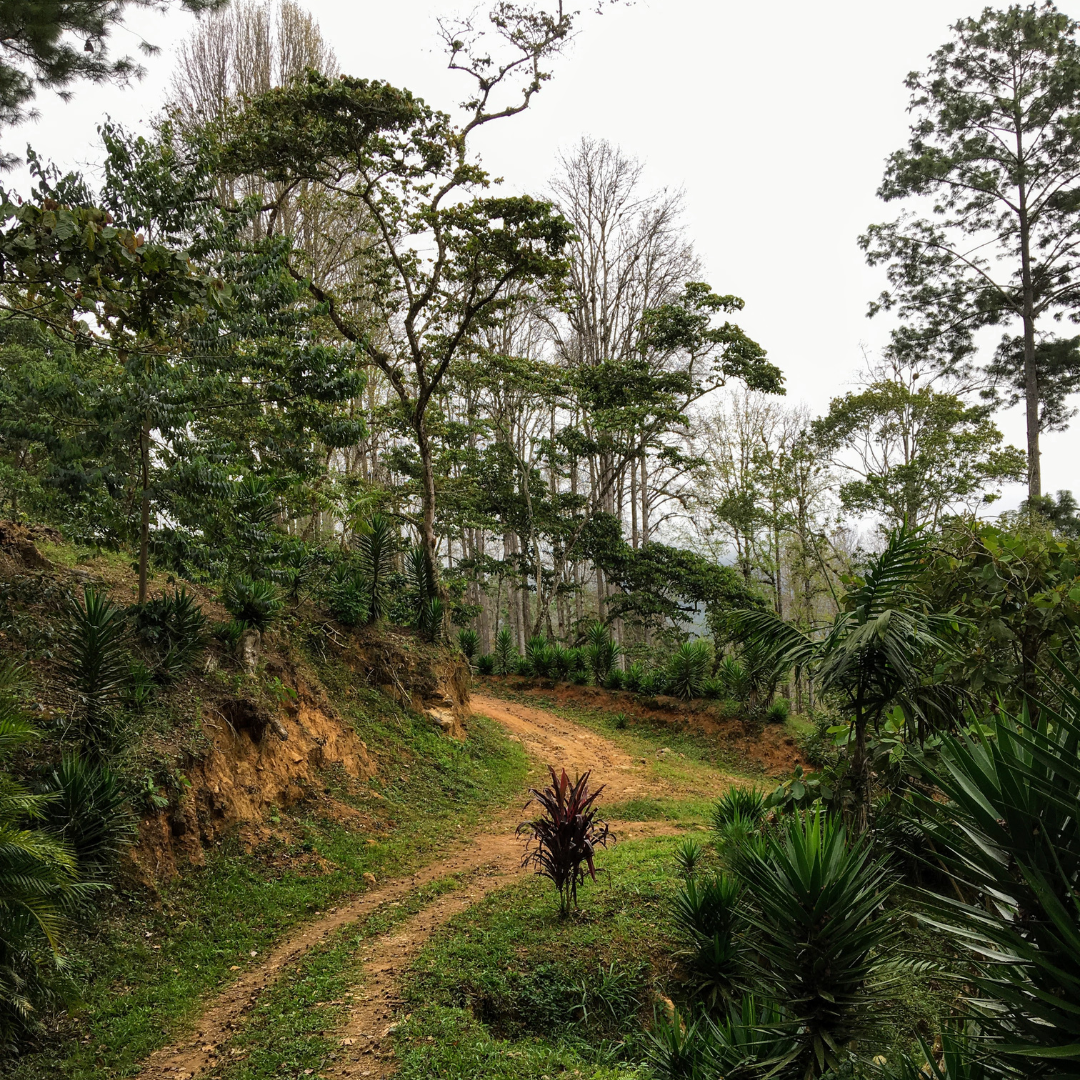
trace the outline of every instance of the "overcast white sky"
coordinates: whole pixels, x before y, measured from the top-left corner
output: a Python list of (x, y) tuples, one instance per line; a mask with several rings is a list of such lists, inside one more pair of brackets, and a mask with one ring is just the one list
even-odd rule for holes
[[(719, 3), (702, 0), (640, 0), (581, 17), (578, 35), (528, 114), (489, 127), (481, 145), (485, 164), (518, 190), (541, 190), (553, 170), (556, 153), (585, 134), (606, 138), (644, 161), (649, 184), (685, 189), (688, 229), (716, 291), (741, 295), (747, 303), (741, 322), (785, 373), (791, 402), (806, 401), (816, 413), (846, 387), (862, 364), (862, 346), (876, 350), (887, 338), (886, 324), (865, 319), (867, 301), (880, 291), (883, 279), (865, 266), (855, 239), (868, 223), (890, 217), (896, 211), (874, 197), (886, 155), (905, 143), (907, 128), (905, 75), (948, 38), (948, 24), (982, 9), (983, 0), (838, 0)], [(447, 71), (436, 33), (436, 16), (462, 11), (453, 1), (401, 0), (389, 5), (342, 0), (301, 0), (317, 17), (345, 72), (409, 87), (437, 107), (450, 108), (463, 96), (464, 85)], [(158, 110), (168, 85), (174, 48), (195, 22), (178, 11), (164, 16), (142, 12), (113, 36), (114, 51), (134, 51), (141, 35), (161, 47), (142, 82), (129, 88), (78, 86), (72, 103), (44, 94), (38, 101), (41, 117), (4, 139), (12, 151), (27, 143), (65, 167), (95, 160), (95, 126), (104, 114), (134, 127)], [(1080, 420), (1072, 431), (1043, 437), (1044, 488), (1079, 488)], [(1023, 416), (1016, 410), (999, 418), (1009, 441), (1024, 446)], [(1015, 506), (1023, 494), (1017, 485), (997, 507)], [(1080, 0), (1058, 4), (1067, 13), (1080, 17)]]

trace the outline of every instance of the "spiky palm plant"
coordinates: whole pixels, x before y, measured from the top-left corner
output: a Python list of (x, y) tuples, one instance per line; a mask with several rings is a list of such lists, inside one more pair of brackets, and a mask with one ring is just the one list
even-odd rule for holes
[(82, 602), (73, 601), (69, 608), (69, 622), (61, 637), (59, 670), (76, 696), (76, 717), (84, 743), (96, 752), (109, 753), (118, 734), (114, 709), (131, 670), (127, 649), (128, 627), (124, 611), (101, 593), (87, 586)]
[(597, 685), (602, 685), (621, 653), (620, 647), (614, 642), (608, 629), (603, 622), (597, 621), (590, 625), (586, 633), (586, 643), (582, 653), (589, 671)]
[(511, 673), (515, 667), (516, 651), (514, 647), (510, 629), (504, 628), (497, 632), (493, 654), (494, 658), (494, 674), (499, 675), (506, 675)]
[[(73, 895), (87, 887), (77, 884), (75, 857), (54, 835), (35, 826), (47, 809), (51, 796), (33, 794), (0, 771), (0, 1046), (5, 1046), (34, 1023), (35, 1008), (55, 995), (57, 966), (66, 926), (62, 910)], [(21, 671), (7, 661), (0, 664), (0, 762), (12, 750), (39, 736), (18, 705)]]
[(240, 574), (227, 579), (222, 592), (222, 604), (235, 620), (264, 633), (275, 620), (283, 607), (277, 588), (272, 582), (254, 579), (247, 575)]
[(479, 636), (475, 630), (468, 628), (464, 628), (459, 631), (458, 636), (458, 644), (463, 654), (471, 664), (479, 647)]
[(682, 643), (670, 658), (668, 668), (668, 692), (676, 696), (689, 699), (701, 696), (708, 673), (711, 659), (711, 653), (708, 643), (700, 639)]
[(981, 733), (947, 738), (940, 748), (940, 765), (927, 774), (949, 801), (945, 806), (924, 799), (931, 841), (953, 879), (954, 886), (932, 900), (930, 922), (937, 932), (946, 931), (971, 962), (975, 973), (966, 977), (986, 1007), (979, 1007), (981, 1056), (993, 1055), (1000, 1074), (1030, 1077), (1080, 1077), (1080, 777), (1080, 678), (1070, 665), (1057, 661), (1063, 687), (1055, 704), (1040, 703), (1034, 727), (1027, 709), (1021, 716), (999, 718), (993, 737)]
[(355, 544), (360, 572), (363, 577), (368, 599), (367, 621), (373, 623), (384, 619), (389, 609), (392, 597), (389, 582), (394, 569), (393, 562), (396, 546), (396, 534), (392, 521), (384, 515), (374, 514), (363, 526), (356, 537)]
[(870, 790), (867, 734), (889, 707), (900, 705), (917, 735), (931, 726), (949, 726), (960, 713), (955, 689), (934, 681), (933, 662), (949, 651), (948, 636), (956, 619), (930, 611), (917, 586), (926, 561), (927, 538), (899, 531), (892, 534), (884, 551), (872, 559), (863, 578), (856, 579), (843, 598), (841, 610), (823, 636), (806, 633), (772, 613), (756, 610), (737, 613), (736, 628), (745, 643), (778, 668), (812, 670), (820, 690), (840, 695), (852, 723), (851, 777), (855, 827), (860, 832), (866, 829)]
[(673, 922), (682, 944), (680, 955), (686, 969), (687, 983), (697, 1001), (711, 1011), (734, 999), (738, 991), (742, 969), (744, 921), (742, 911), (742, 885), (735, 877), (724, 874), (689, 874), (678, 888), (673, 905)]
[(883, 910), (895, 884), (885, 857), (875, 858), (866, 842), (851, 841), (839, 820), (819, 812), (788, 818), (784, 832), (740, 849), (734, 868), (754, 903), (746, 915), (755, 951), (756, 980), (783, 1004), (794, 1033), (788, 1061), (792, 1076), (813, 1080), (838, 1067), (848, 1044), (868, 1031), (873, 1011), (885, 997), (892, 976), (889, 953), (896, 941), (900, 925)]

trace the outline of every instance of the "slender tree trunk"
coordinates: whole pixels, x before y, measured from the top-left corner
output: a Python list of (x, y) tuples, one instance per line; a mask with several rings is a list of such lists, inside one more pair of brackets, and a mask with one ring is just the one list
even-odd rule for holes
[(147, 419), (140, 432), (140, 535), (138, 569), (138, 605), (147, 603), (148, 579), (148, 555), (150, 512), (149, 477), (150, 464), (149, 441), (150, 437), (149, 422)]
[(421, 539), (422, 545), (427, 553), (435, 580), (437, 592), (442, 596), (442, 588), (437, 557), (438, 549), (438, 539), (435, 528), (436, 493), (434, 472), (431, 447), (423, 417), (416, 417), (414, 425), (421, 465), (422, 504), (421, 527)]
[[(1024, 343), (1025, 406), (1027, 434), (1028, 494), (1030, 500), (1042, 496), (1039, 425), (1039, 389), (1035, 358), (1035, 328), (1034, 291), (1031, 268), (1031, 250), (1030, 223), (1027, 205), (1027, 185), (1022, 176), (1018, 186), (1018, 202), (1020, 233), (1021, 275), (1023, 299), (1022, 312)], [(1017, 116), (1016, 138), (1017, 142), (1017, 160), (1022, 162), (1024, 158), (1022, 135), (1023, 127), (1022, 120)]]

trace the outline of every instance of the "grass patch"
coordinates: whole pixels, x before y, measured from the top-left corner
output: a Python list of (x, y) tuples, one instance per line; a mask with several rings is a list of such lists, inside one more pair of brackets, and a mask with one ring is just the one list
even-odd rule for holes
[(346, 897), (364, 891), (363, 873), (371, 873), (381, 880), (415, 868), (521, 791), (528, 768), (524, 750), (483, 717), (470, 722), (469, 738), (461, 744), (442, 738), (427, 719), (407, 712), (369, 691), (355, 691), (334, 702), (355, 721), (358, 732), (378, 759), (379, 773), (368, 786), (383, 798), (364, 798), (348, 784), (326, 780), (335, 797), (361, 807), (372, 823), (364, 831), (326, 819), (316, 802), (280, 812), (280, 837), (248, 853), (234, 839), (209, 853), (206, 866), (163, 888), (156, 904), (143, 895), (115, 895), (95, 905), (92, 922), (79, 933), (71, 959), (74, 974), (85, 987), (85, 1008), (74, 1018), (65, 1018), (35, 1052), (0, 1069), (15, 1080), (43, 1080), (61, 1075), (72, 1080), (131, 1075), (142, 1058), (174, 1037), (200, 1012), (202, 998), (222, 988), (241, 970), (253, 964), (289, 930)]
[(601, 882), (581, 889), (581, 910), (565, 920), (559, 917), (556, 897), (548, 882), (534, 877), (492, 894), (438, 930), (407, 976), (403, 997), (411, 1014), (395, 1036), (401, 1080), (508, 1080), (565, 1074), (609, 1080), (643, 1076), (644, 1037), (641, 1022), (651, 1016), (658, 989), (668, 981), (674, 968), (669, 908), (675, 884), (671, 868), (675, 838), (662, 837), (624, 842), (601, 854)]
[(415, 891), (402, 901), (384, 905), (360, 924), (342, 928), (306, 955), (300, 964), (288, 970), (260, 1000), (241, 1031), (222, 1049), (221, 1060), (206, 1074), (214, 1080), (263, 1080), (283, 1074), (304, 1076), (307, 1068), (314, 1075), (327, 1066), (340, 1048), (336, 1032), (345, 1019), (350, 1002), (362, 980), (362, 963), (357, 953), (368, 939), (389, 931), (444, 894), (460, 886), (460, 877), (446, 877)]

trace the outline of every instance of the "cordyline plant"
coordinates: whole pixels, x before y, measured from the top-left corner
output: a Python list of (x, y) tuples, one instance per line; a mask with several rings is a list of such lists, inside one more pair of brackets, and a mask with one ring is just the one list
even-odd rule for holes
[(522, 866), (535, 865), (537, 875), (548, 877), (559, 891), (560, 914), (568, 915), (571, 905), (577, 906), (576, 886), (584, 880), (587, 872), (595, 882), (597, 872), (593, 861), (596, 849), (616, 840), (606, 822), (598, 820), (595, 804), (604, 787), (589, 792), (590, 770), (571, 782), (564, 768), (560, 776), (549, 766), (552, 783), (543, 790), (531, 789), (532, 797), (526, 807), (538, 802), (544, 812), (540, 818), (519, 824), (517, 833), (528, 837)]

